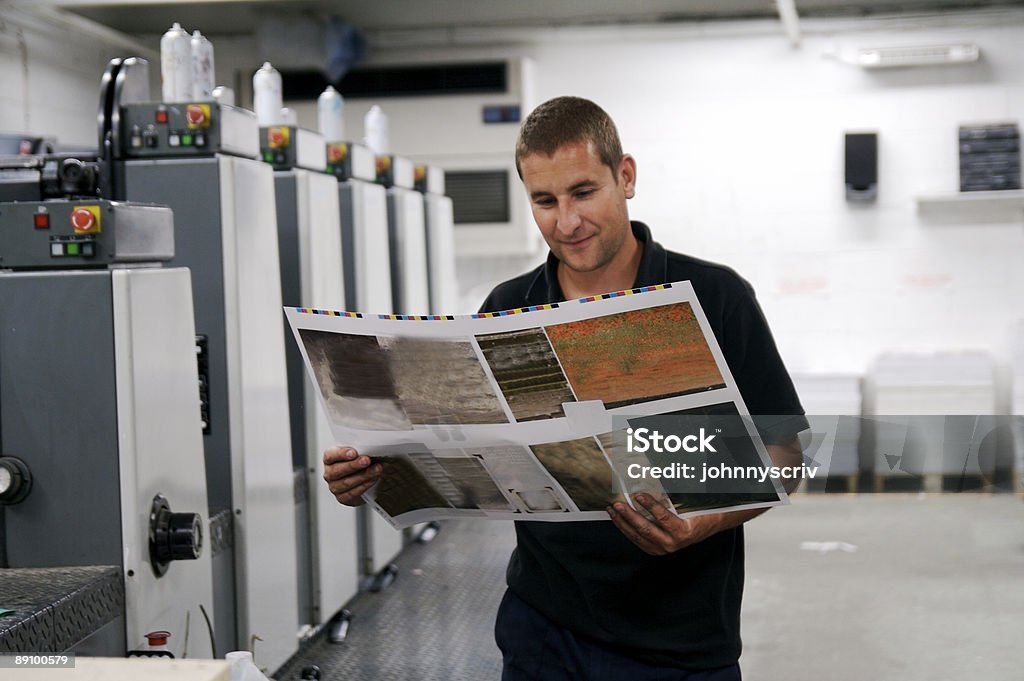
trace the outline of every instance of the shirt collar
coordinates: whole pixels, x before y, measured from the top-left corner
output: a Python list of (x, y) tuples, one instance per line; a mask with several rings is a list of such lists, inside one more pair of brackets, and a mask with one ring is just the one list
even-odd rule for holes
[[(665, 250), (659, 243), (653, 240), (649, 227), (644, 223), (637, 221), (631, 221), (632, 233), (643, 246), (643, 250), (634, 286), (636, 288), (664, 283), (667, 276), (667, 262)], [(550, 250), (545, 265), (538, 271), (527, 292), (527, 304), (532, 305), (546, 304), (566, 300), (558, 282), (557, 271), (559, 261)]]

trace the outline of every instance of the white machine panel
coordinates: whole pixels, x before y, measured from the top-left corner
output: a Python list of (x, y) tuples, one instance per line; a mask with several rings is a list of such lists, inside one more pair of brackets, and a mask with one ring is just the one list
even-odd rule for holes
[(393, 299), (390, 272), (390, 246), (388, 232), (387, 199), (386, 190), (383, 186), (351, 179), (347, 184), (351, 186), (353, 202), (354, 241), (355, 251), (356, 311), (372, 314), (387, 314), (393, 311)]
[(413, 190), (393, 187), (387, 190), (389, 234), (391, 241), (391, 274), (394, 309), (397, 314), (419, 315), (428, 314), (430, 309), (426, 238), (424, 219), (424, 205), (422, 194)]
[[(306, 460), (311, 464), (307, 469), (310, 497), (313, 570), (313, 597), (319, 613), (318, 624), (327, 620), (358, 592), (359, 570), (356, 550), (358, 543), (355, 509), (339, 504), (323, 481), (322, 451), (335, 444), (329, 425), (318, 402), (318, 390), (306, 376), (304, 396), (308, 450)], [(333, 176), (296, 170), (300, 270), (303, 307), (339, 310), (345, 307), (342, 247), (337, 181)]]
[(430, 284), (430, 313), (435, 314), (456, 314), (461, 312), (458, 308), (458, 292), (455, 274), (456, 269), (454, 239), (453, 206), (451, 198), (428, 193), (424, 195), (425, 215)]
[(244, 159), (220, 156), (226, 325), (231, 431), (238, 435), (232, 439), (232, 483), (235, 518), (234, 540), (237, 571), (238, 639), (245, 642), (258, 635), (254, 653), (259, 665), (275, 670), (297, 649), (298, 606), (294, 499), (282, 307), (273, 172), (270, 164)]
[(150, 509), (155, 495), (162, 494), (168, 501), (173, 512), (200, 513), (204, 529), (208, 523), (205, 472), (197, 388), (198, 376), (195, 352), (195, 333), (190, 274), (186, 268), (166, 269), (126, 269), (112, 272), (122, 526), (126, 599), (126, 641), (129, 649), (144, 647), (144, 633), (163, 629), (174, 633), (167, 646), (179, 658), (184, 651), (185, 631), (190, 630), (187, 653), (191, 657), (212, 657), (212, 652), (199, 605), (213, 618), (213, 591), (209, 537), (205, 537), (199, 559), (172, 561), (163, 577), (156, 577), (148, 555)]

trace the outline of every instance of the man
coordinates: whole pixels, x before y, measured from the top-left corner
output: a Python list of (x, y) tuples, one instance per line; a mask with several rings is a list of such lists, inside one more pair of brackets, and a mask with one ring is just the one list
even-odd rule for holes
[[(620, 502), (607, 509), (612, 522), (560, 523), (516, 522), (517, 544), (507, 572), (508, 587), (497, 617), (496, 638), (504, 659), (503, 680), (539, 679), (739, 681), (739, 617), (743, 578), (743, 524), (764, 509), (716, 513), (683, 520), (643, 493), (635, 500), (651, 513), (652, 520)], [(799, 465), (802, 456), (795, 435), (808, 424), (749, 284), (728, 268), (667, 251), (654, 241), (646, 224), (630, 222), (626, 202), (635, 195), (637, 162), (623, 151), (612, 119), (592, 101), (562, 96), (541, 105), (524, 120), (516, 147), (517, 168), (531, 202), (533, 216), (551, 251), (545, 265), (497, 286), (484, 302), (483, 311), (517, 308), (673, 281), (690, 280), (751, 414), (776, 415), (758, 424), (775, 465)], [(379, 477), (382, 468), (349, 448), (333, 448), (325, 452), (325, 478), (339, 502), (354, 506)]]

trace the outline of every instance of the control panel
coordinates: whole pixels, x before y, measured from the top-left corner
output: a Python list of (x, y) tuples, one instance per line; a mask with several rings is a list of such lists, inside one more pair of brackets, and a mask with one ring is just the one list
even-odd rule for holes
[(257, 137), (258, 125), (255, 115), (250, 111), (213, 102), (195, 102), (191, 103), (141, 103), (122, 106), (119, 124), (120, 132), (120, 155), (125, 158), (158, 158), (205, 156), (221, 153), (254, 158), (260, 153)]
[(37, 269), (101, 267), (116, 263), (167, 261), (174, 256), (173, 217), (171, 210), (164, 206), (95, 199), (0, 203), (0, 269)]
[(263, 161), (272, 164), (275, 170), (285, 170), (295, 168), (301, 168), (321, 172), (327, 169), (327, 157), (326, 146), (322, 135), (306, 129), (293, 126), (271, 126), (260, 128), (260, 155)]
[(377, 176), (376, 161), (373, 151), (368, 147), (360, 144), (348, 142), (329, 143), (326, 148), (327, 164), (327, 172), (334, 175), (340, 180), (356, 179), (375, 183)]

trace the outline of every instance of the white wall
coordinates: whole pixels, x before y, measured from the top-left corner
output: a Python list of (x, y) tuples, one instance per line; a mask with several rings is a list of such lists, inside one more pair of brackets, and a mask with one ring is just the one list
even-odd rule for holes
[(150, 53), (140, 52), (131, 41), (79, 19), (4, 9), (0, 14), (0, 131), (56, 136), (60, 144), (95, 147), (97, 143), (97, 118), (100, 79), (109, 60), (114, 57), (138, 54), (151, 59), (151, 75), (159, 79), (159, 64)]
[[(455, 45), (402, 49), (397, 39), (375, 61), (388, 62), (526, 55), (536, 60), (536, 102), (567, 93), (593, 98), (605, 107), (618, 123), (625, 148), (639, 160), (638, 196), (631, 204), (631, 216), (649, 222), (666, 247), (732, 265), (754, 284), (790, 370), (865, 372), (873, 358), (885, 351), (988, 350), (996, 356), (1000, 375), (1000, 408), (1007, 408), (1010, 321), (1024, 316), (1024, 209), (993, 222), (973, 217), (938, 221), (918, 216), (916, 196), (958, 190), (957, 128), (959, 124), (1010, 120), (1021, 123), (1024, 95), (1024, 11), (955, 13), (909, 20), (803, 22), (805, 35), (801, 48), (791, 48), (777, 22), (750, 22), (689, 27), (634, 27), (537, 31), (528, 37), (511, 35), (504, 46)], [(972, 65), (869, 73), (825, 54), (849, 55), (855, 48), (969, 41), (981, 46), (983, 61)], [(843, 185), (843, 132), (878, 130), (880, 187), (878, 202), (866, 206), (846, 203)], [(460, 267), (463, 287), (474, 289), (504, 273), (500, 261)], [(420, 121), (425, 130), (445, 121)]]

